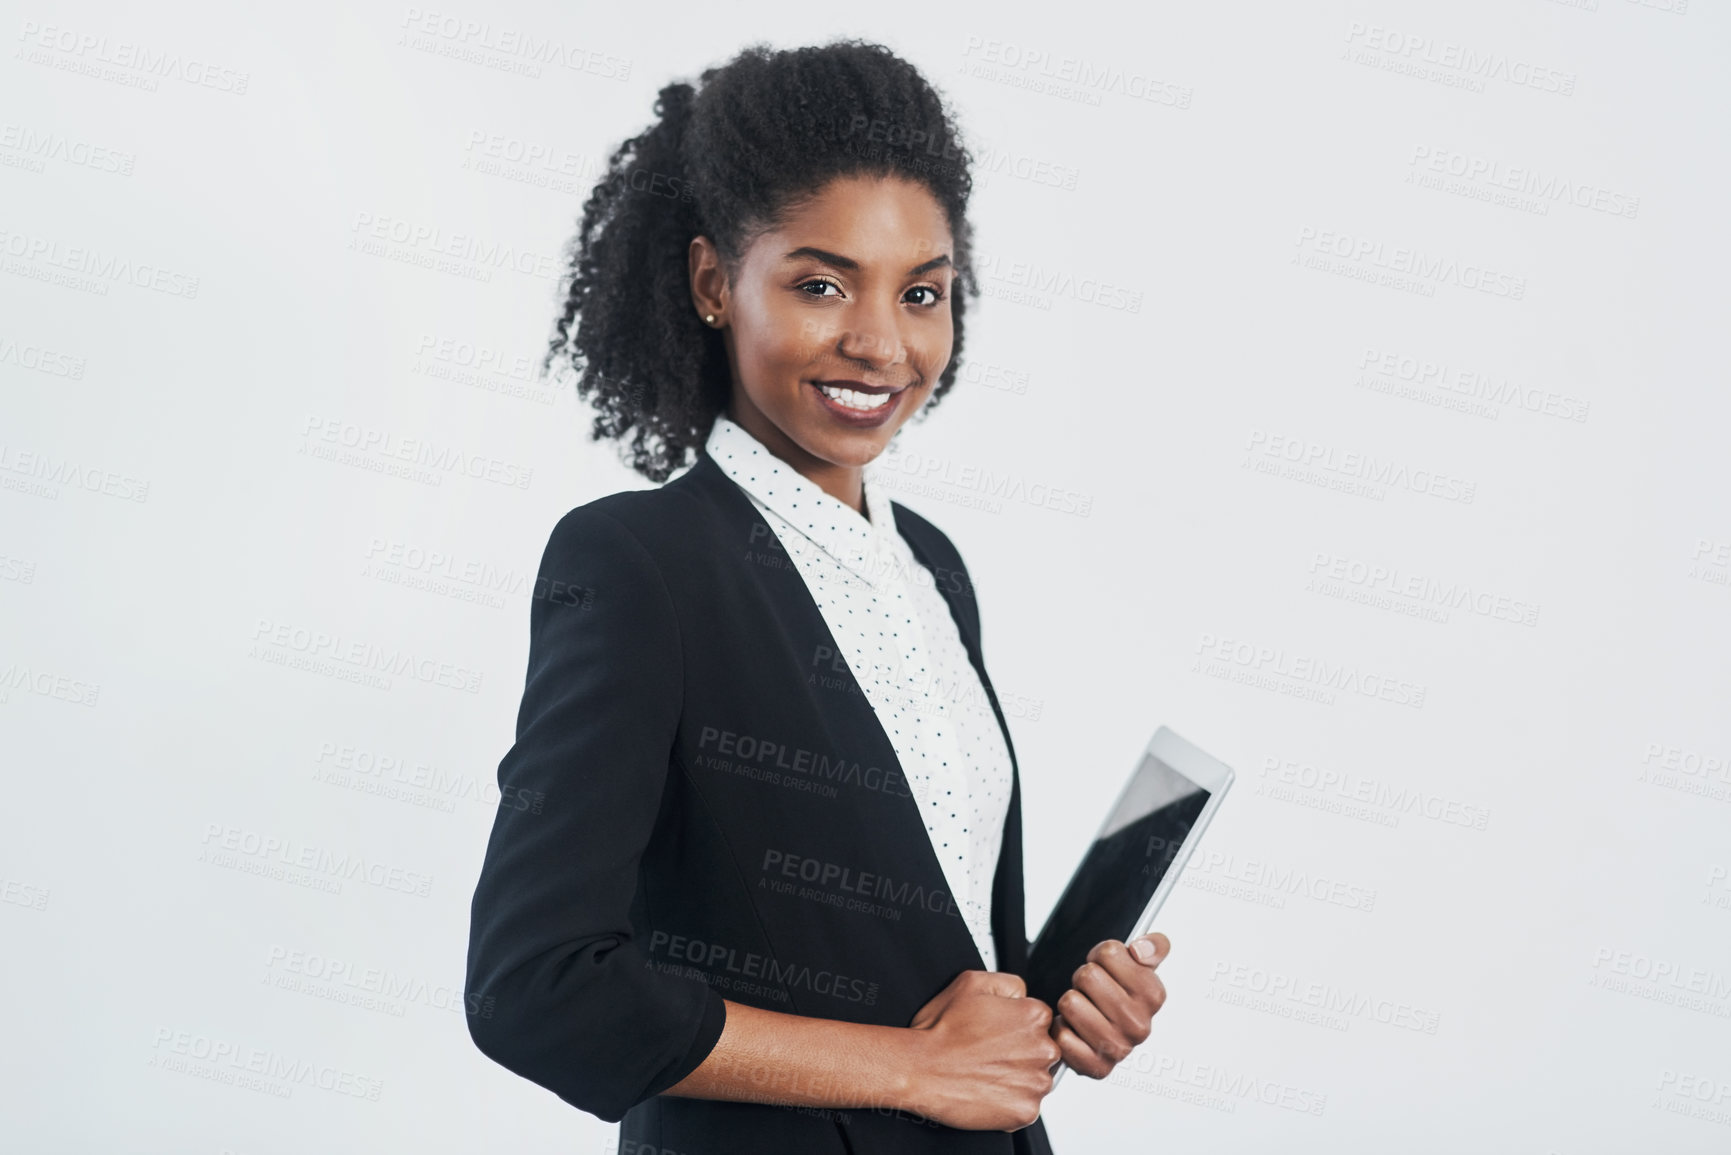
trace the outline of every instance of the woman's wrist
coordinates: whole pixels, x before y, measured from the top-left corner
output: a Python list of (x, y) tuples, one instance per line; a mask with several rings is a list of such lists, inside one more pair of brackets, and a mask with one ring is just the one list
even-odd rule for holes
[(895, 1032), (894, 1057), (890, 1065), (894, 1078), (890, 1088), (891, 1108), (922, 1117), (926, 1114), (922, 1092), (929, 1084), (932, 1056), (932, 1038), (930, 1030), (919, 1028), (886, 1028)]
[(931, 1058), (930, 1031), (904, 1027), (836, 1023), (841, 1029), (835, 1041), (849, 1057), (841, 1068), (841, 1078), (825, 1107), (900, 1111), (912, 1114), (923, 1114), (923, 1089), (928, 1086)]
[(934, 1064), (931, 1036), (927, 1030), (811, 1018), (746, 1006), (727, 1000), (728, 1019), (720, 1040), (705, 1061), (681, 1082), (664, 1093), (676, 1096), (838, 1109), (893, 1109), (919, 1115)]

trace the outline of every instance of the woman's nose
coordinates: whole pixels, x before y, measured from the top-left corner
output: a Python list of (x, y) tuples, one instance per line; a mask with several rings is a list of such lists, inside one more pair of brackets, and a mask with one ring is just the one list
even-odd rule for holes
[(838, 351), (849, 359), (869, 365), (874, 369), (882, 369), (905, 360), (905, 351), (894, 312), (862, 304), (850, 313), (843, 325), (838, 344)]

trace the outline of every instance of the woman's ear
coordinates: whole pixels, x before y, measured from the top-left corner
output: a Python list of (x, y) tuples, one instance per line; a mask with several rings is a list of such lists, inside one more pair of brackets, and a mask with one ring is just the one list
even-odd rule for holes
[(713, 327), (720, 328), (726, 324), (729, 293), (726, 272), (716, 246), (707, 236), (693, 237), (688, 247), (688, 274), (693, 303), (700, 318)]

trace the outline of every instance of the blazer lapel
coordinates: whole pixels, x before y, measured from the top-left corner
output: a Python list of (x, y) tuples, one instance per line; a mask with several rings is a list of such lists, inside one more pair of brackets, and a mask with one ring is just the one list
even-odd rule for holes
[[(700, 450), (696, 464), (680, 479), (704, 494), (729, 525), (728, 534), (740, 542), (773, 538), (780, 549), (779, 540), (747, 495), (721, 468), (708, 453)], [(817, 703), (838, 733), (859, 735), (871, 746), (870, 757), (878, 766), (891, 767), (905, 780), (903, 766), (878, 716), (862, 692), (825, 695)], [(798, 623), (798, 633), (819, 638), (845, 665), (845, 658), (808, 587), (790, 561), (785, 568), (761, 567), (762, 581), (773, 588), (779, 613)], [(910, 793), (898, 797), (894, 810), (899, 829), (886, 834), (895, 844), (907, 846), (920, 858), (918, 874), (941, 881), (946, 877), (926, 828), (919, 802)], [(945, 949), (971, 961), (965, 969), (986, 969), (984, 960), (962, 918), (941, 919), (944, 934), (954, 939)], [(978, 645), (964, 629), (963, 638), (976, 669), (980, 667)], [(999, 914), (994, 908), (993, 925), (996, 939)], [(916, 551), (916, 559), (929, 568), (932, 564)], [(1000, 885), (995, 878), (993, 896), (996, 905)], [(859, 683), (850, 666), (849, 675), (856, 687)], [(1016, 793), (1013, 785), (1011, 808), (1016, 808)], [(1020, 857), (1014, 865), (1019, 879)], [(1001, 854), (999, 875), (1005, 870)]]

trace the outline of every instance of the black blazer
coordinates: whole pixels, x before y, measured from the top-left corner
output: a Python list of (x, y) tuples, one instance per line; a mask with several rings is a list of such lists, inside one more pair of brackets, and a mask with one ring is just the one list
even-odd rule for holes
[[(530, 611), (531, 647), (515, 742), (498, 767), (501, 802), (473, 900), (466, 987), (467, 1022), (477, 1047), (500, 1064), (606, 1121), (623, 1121), (621, 1151), (705, 1155), (1050, 1154), (1042, 1122), (1016, 1133), (960, 1131), (898, 1111), (806, 1109), (661, 1096), (705, 1059), (724, 1027), (723, 999), (808, 1016), (900, 1027), (961, 972), (985, 966), (954, 901), (895, 752), (797, 570), (746, 494), (702, 451), (691, 469), (657, 489), (616, 493), (571, 510), (551, 532)], [(960, 556), (945, 534), (898, 503), (895, 524), (946, 599), (1001, 727), (1004, 717), (983, 668), (977, 600)], [(1027, 963), (1018, 778), (1014, 779), (992, 896), (992, 928), (999, 969), (1023, 974)]]

